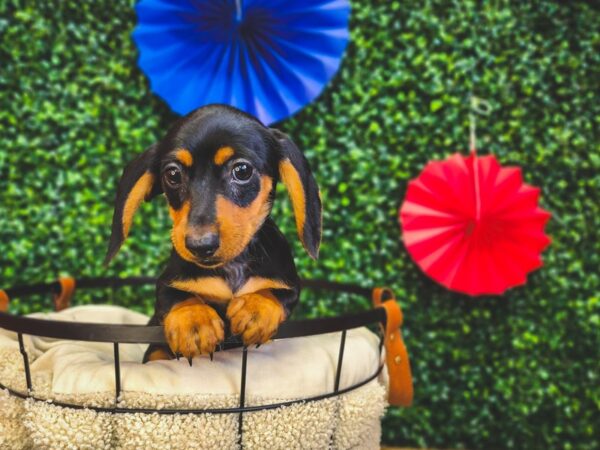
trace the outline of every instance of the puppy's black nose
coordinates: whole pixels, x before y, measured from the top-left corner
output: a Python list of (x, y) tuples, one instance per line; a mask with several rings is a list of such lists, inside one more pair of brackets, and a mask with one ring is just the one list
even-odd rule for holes
[(220, 243), (218, 234), (210, 232), (198, 237), (187, 236), (185, 242), (188, 249), (197, 256), (204, 258), (212, 256), (218, 248)]

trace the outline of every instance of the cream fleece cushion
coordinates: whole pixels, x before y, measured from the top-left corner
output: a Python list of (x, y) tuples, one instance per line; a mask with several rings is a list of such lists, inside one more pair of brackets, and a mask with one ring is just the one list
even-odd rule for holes
[[(201, 448), (238, 449), (237, 414), (197, 414), (165, 415), (136, 413), (128, 414), (112, 414), (62, 408), (48, 403), (17, 399), (0, 390), (0, 448), (71, 448), (75, 449), (142, 448), (173, 449)], [(385, 408), (385, 379), (381, 377), (356, 390), (334, 398), (244, 414), (243, 448), (379, 448), (380, 420)], [(239, 397), (241, 350), (217, 351), (212, 362), (206, 357), (195, 358), (191, 368), (185, 360), (162, 361), (140, 364), (146, 345), (121, 344), (121, 392), (119, 407), (174, 408), (217, 408), (238, 406)], [(314, 396), (332, 391), (341, 333), (280, 340), (249, 350), (247, 371), (246, 406), (258, 405)], [(114, 373), (112, 344), (56, 340), (25, 335), (25, 344), (29, 353), (35, 397), (95, 406), (114, 406)], [(373, 374), (379, 363), (378, 338), (364, 327), (348, 331), (340, 388), (356, 384)], [(119, 307), (90, 305), (71, 308), (58, 313), (32, 314), (33, 317), (70, 321), (127, 324), (146, 324), (148, 317)], [(22, 360), (14, 333), (0, 330), (0, 382), (14, 390), (25, 391)]]

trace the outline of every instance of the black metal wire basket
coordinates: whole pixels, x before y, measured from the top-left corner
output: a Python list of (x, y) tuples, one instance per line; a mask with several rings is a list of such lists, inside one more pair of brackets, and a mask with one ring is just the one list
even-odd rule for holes
[[(341, 332), (334, 383), (330, 392), (316, 396), (255, 406), (245, 405), (247, 368), (247, 362), (251, 350), (245, 347), (237, 337), (230, 337), (223, 344), (220, 351), (242, 347), (241, 380), (238, 406), (232, 408), (176, 409), (126, 408), (118, 406), (121, 389), (121, 363), (119, 353), (119, 344), (166, 344), (162, 326), (156, 326), (66, 322), (18, 316), (7, 313), (9, 299), (36, 294), (53, 293), (55, 310), (61, 310), (68, 306), (76, 284), (78, 289), (107, 288), (116, 288), (124, 286), (137, 286), (155, 283), (155, 279), (150, 277), (133, 277), (128, 278), (84, 278), (80, 279), (62, 278), (56, 282), (18, 286), (0, 291), (0, 328), (16, 333), (23, 360), (27, 391), (21, 392), (8, 387), (0, 379), (0, 388), (19, 398), (44, 402), (48, 399), (36, 398), (30, 370), (28, 354), (23, 341), (23, 335), (79, 341), (112, 343), (114, 350), (114, 378), (115, 400), (113, 407), (88, 406), (52, 400), (52, 404), (61, 407), (75, 409), (86, 409), (109, 413), (186, 414), (237, 414), (239, 443), (243, 447), (243, 419), (244, 413), (277, 408), (298, 403), (312, 402), (337, 396), (357, 389), (378, 377), (385, 365), (382, 356), (382, 351), (386, 337), (386, 325), (388, 321), (388, 308), (378, 307), (359, 313), (327, 318), (285, 321), (272, 339), (294, 338), (336, 332)], [(343, 363), (347, 331), (354, 328), (379, 324), (379, 364), (367, 378), (340, 390), (340, 380)], [(393, 292), (386, 288), (369, 289), (355, 285), (318, 280), (303, 280), (301, 285), (305, 288), (359, 295), (370, 299), (376, 294), (380, 302), (394, 301)]]

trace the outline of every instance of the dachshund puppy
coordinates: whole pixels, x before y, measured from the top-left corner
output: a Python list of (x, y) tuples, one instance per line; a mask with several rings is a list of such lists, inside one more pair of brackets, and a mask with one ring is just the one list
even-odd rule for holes
[(148, 325), (163, 325), (168, 347), (150, 345), (143, 361), (186, 357), (191, 365), (193, 357), (212, 353), (227, 335), (240, 335), (244, 345), (263, 344), (275, 334), (280, 323), (288, 317), (299, 298), (300, 286), (290, 247), (282, 234), (269, 216), (278, 179), (284, 183), (291, 198), (299, 237), (307, 251), (313, 258), (317, 258), (321, 235), (321, 205), (318, 187), (303, 154), (285, 133), (264, 126), (256, 119), (234, 108), (222, 105), (210, 105), (199, 109), (178, 120), (161, 141), (149, 147), (125, 168), (118, 186), (106, 264), (112, 259), (128, 235), (134, 214), (142, 201), (164, 194), (173, 223), (171, 237), (173, 248), (167, 266), (157, 281), (155, 311)]

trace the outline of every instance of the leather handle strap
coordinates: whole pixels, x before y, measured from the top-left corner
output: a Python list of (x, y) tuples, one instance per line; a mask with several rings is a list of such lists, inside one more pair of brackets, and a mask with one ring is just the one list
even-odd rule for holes
[(58, 279), (60, 286), (60, 292), (54, 295), (54, 305), (55, 311), (60, 311), (69, 307), (76, 286), (76, 282), (74, 278), (70, 277), (62, 277)]
[(385, 308), (387, 317), (384, 341), (386, 353), (386, 364), (389, 376), (389, 396), (388, 400), (391, 405), (400, 406), (411, 406), (413, 398), (413, 384), (409, 358), (407, 350), (403, 340), (400, 328), (403, 323), (403, 314), (390, 288), (373, 288), (372, 297), (373, 306)]
[(6, 292), (5, 290), (0, 289), (0, 311), (3, 312), (7, 312), (9, 303), (10, 302), (10, 298)]

